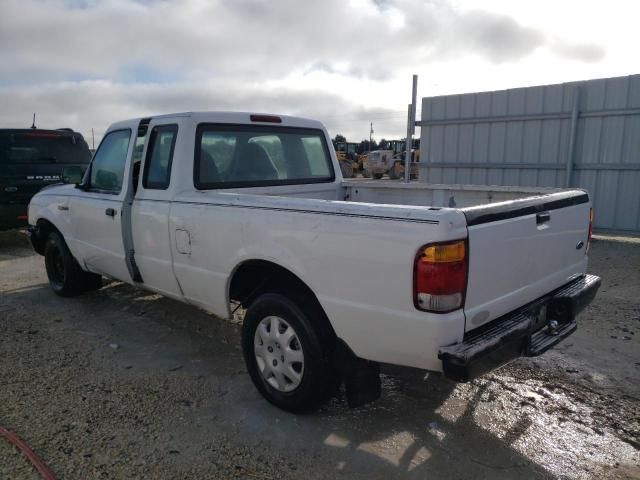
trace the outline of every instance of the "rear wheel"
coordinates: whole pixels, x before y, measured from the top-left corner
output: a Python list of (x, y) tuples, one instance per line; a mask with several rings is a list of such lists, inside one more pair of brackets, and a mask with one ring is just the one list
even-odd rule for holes
[(249, 306), (244, 319), (242, 337), (243, 352), (247, 368), (254, 384), (259, 391), (268, 401), (282, 409), (293, 412), (307, 411), (315, 408), (328, 399), (335, 384), (335, 374), (330, 361), (331, 346), (327, 342), (316, 317), (321, 314), (313, 306), (303, 309), (288, 298), (278, 293), (265, 293), (260, 296)]
[(101, 276), (83, 271), (69, 250), (62, 236), (56, 232), (49, 233), (49, 235), (45, 244), (44, 253), (46, 270), (50, 285), (54, 292), (61, 296), (68, 297), (78, 295), (89, 290), (99, 289), (102, 285), (102, 281)]

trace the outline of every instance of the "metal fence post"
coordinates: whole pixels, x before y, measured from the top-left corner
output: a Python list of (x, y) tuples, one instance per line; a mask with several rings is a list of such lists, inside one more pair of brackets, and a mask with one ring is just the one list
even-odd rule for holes
[(565, 185), (568, 189), (571, 186), (572, 174), (574, 166), (574, 161), (576, 137), (579, 117), (579, 107), (580, 87), (576, 86), (574, 90), (574, 99), (571, 120), (568, 154), (566, 164)]
[(414, 74), (413, 76), (412, 93), (412, 102), (408, 107), (408, 111), (407, 132), (405, 148), (405, 163), (404, 182), (407, 183), (410, 181), (411, 159), (412, 136), (415, 130), (417, 91), (417, 84), (418, 76)]

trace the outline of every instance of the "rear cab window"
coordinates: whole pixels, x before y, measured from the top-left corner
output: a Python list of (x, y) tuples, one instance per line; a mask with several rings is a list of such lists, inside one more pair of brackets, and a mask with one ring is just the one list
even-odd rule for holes
[(194, 168), (194, 183), (197, 189), (206, 189), (333, 182), (335, 178), (333, 167), (323, 131), (316, 129), (245, 125), (200, 124), (197, 129)]

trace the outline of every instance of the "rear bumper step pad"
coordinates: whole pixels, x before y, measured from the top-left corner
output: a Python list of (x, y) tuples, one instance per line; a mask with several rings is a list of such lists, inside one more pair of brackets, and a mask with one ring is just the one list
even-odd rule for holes
[(532, 302), (485, 325), (465, 334), (463, 342), (449, 346), (440, 348), (438, 358), (443, 361), (443, 371), (445, 376), (453, 380), (463, 382), (471, 380), (512, 360), (521, 356), (538, 356), (573, 333), (577, 327), (575, 316), (593, 300), (601, 282), (600, 278), (594, 275), (587, 274)]

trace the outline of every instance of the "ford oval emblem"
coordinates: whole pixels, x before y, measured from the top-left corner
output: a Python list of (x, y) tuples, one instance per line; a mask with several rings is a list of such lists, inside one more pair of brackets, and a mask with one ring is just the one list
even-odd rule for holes
[(18, 191), (18, 189), (19, 188), (11, 186), (13, 187), (6, 187), (4, 188), (5, 192), (9, 192), (10, 193)]
[(576, 244), (576, 250), (580, 250), (584, 245), (584, 242), (582, 241), (581, 241)]

